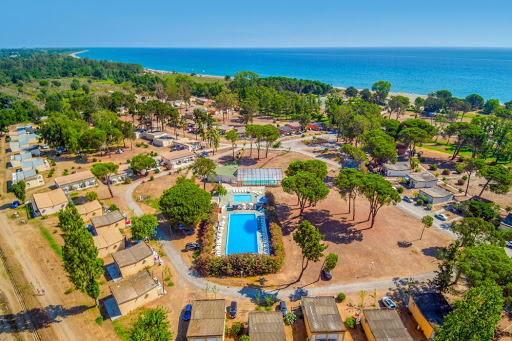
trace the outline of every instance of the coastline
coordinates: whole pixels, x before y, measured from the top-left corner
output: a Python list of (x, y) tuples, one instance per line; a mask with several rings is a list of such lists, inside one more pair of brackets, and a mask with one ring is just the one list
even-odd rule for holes
[(69, 56), (73, 57), (74, 58), (80, 58), (82, 57), (78, 56), (78, 54), (83, 53), (89, 51), (87, 50), (82, 50), (80, 51), (74, 52), (69, 54)]

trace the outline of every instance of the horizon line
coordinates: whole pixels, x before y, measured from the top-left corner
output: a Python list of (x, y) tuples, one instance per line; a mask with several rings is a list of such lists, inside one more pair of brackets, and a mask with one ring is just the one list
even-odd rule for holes
[(281, 47), (273, 46), (238, 46), (240, 47), (232, 46), (69, 46), (65, 47), (61, 46), (32, 47), (28, 47), (0, 47), (0, 49), (63, 49), (96, 48), (139, 48), (162, 49), (348, 49), (367, 48), (371, 49), (382, 48), (396, 49), (401, 48), (424, 49), (434, 48), (457, 49), (512, 49), (512, 46), (285, 46)]

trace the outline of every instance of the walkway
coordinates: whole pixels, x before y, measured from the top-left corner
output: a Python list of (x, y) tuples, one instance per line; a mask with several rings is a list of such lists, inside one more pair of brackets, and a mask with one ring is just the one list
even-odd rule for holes
[[(258, 293), (263, 294), (272, 294), (281, 299), (288, 298), (293, 300), (308, 295), (321, 295), (330, 294), (334, 295), (340, 292), (357, 292), (361, 290), (370, 291), (374, 289), (381, 290), (390, 289), (406, 283), (408, 278), (412, 277), (419, 282), (425, 282), (435, 276), (433, 272), (422, 273), (402, 278), (397, 278), (362, 281), (344, 284), (332, 284), (310, 288), (306, 286), (292, 285), (282, 289), (277, 289), (263, 290), (245, 287), (236, 287), (226, 286), (210, 282), (200, 276), (193, 270), (188, 267), (181, 256), (181, 252), (175, 246), (170, 239), (169, 235), (159, 227), (157, 233), (156, 239), (161, 241), (163, 249), (181, 277), (195, 288), (200, 289), (216, 286), (219, 295), (230, 297), (235, 299), (250, 298), (254, 298)], [(144, 212), (133, 198), (133, 191), (141, 184), (143, 180), (138, 180), (129, 185), (124, 195), (125, 202), (135, 216), (141, 216)], [(166, 176), (170, 173), (166, 171), (155, 175), (155, 179), (162, 176)]]

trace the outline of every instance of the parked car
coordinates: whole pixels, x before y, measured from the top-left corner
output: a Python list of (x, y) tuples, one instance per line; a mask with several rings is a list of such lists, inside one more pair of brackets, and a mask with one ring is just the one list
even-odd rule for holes
[(325, 279), (326, 280), (330, 280), (332, 279), (332, 275), (331, 271), (327, 271), (324, 267), (324, 269), (322, 269), (322, 273)]
[(10, 207), (13, 209), (17, 208), (20, 204), (21, 203), (17, 200), (15, 200), (11, 205)]
[(283, 317), (287, 314), (287, 307), (285, 302), (283, 301), (280, 302), (280, 307)]
[(192, 306), (193, 305), (189, 304), (187, 305), (186, 305), (183, 317), (184, 322), (185, 321), (187, 321), (191, 319)]
[(237, 305), (236, 301), (232, 301), (230, 307), (229, 313), (229, 317), (233, 319), (234, 318), (236, 318), (237, 312)]
[(512, 241), (506, 241), (506, 247), (511, 248), (512, 248)]
[(412, 198), (408, 196), (404, 196), (403, 199), (405, 201), (409, 203), (412, 203), (413, 201), (413, 199)]
[(196, 233), (196, 231), (194, 230), (183, 230), (183, 233), (186, 235), (192, 235)]
[(449, 220), (448, 219), (448, 217), (444, 214), (437, 213), (433, 216), (435, 217), (443, 221)]
[(385, 296), (381, 298), (382, 303), (388, 308), (391, 309), (395, 309), (396, 307), (395, 303), (389, 298)]
[(185, 249), (188, 251), (193, 250), (200, 249), (200, 245), (197, 243), (189, 242), (191, 243), (187, 243)]
[(59, 154), (64, 153), (62, 152), (66, 151), (66, 148), (62, 147), (58, 147), (57, 149), (56, 147), (56, 153)]
[(180, 230), (184, 230), (185, 228), (183, 224), (179, 224), (178, 230), (179, 229)]
[(119, 149), (114, 153), (119, 154), (121, 154), (125, 151), (123, 149)]

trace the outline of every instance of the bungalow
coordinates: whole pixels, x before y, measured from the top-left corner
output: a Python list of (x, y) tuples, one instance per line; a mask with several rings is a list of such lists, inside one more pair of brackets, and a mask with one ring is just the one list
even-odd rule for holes
[(410, 188), (429, 188), (433, 187), (437, 185), (437, 178), (433, 175), (429, 173), (424, 173), (420, 174), (410, 174), (409, 176), (403, 177), (405, 178), (407, 182), (407, 186)]
[(324, 123), (314, 122), (310, 122), (312, 123), (308, 123), (306, 127), (307, 130), (318, 131), (322, 131), (326, 130), (326, 126)]
[(187, 341), (223, 341), (225, 332), (226, 310), (226, 300), (222, 299), (216, 299), (212, 300), (196, 300), (192, 302), (192, 312), (191, 317), (186, 335)]
[(141, 271), (135, 275), (111, 285), (110, 290), (121, 314), (125, 315), (145, 304), (158, 298), (161, 286), (157, 279), (152, 278), (148, 271)]
[(397, 311), (392, 309), (363, 309), (361, 317), (361, 324), (366, 335), (369, 341), (413, 341), (413, 339), (408, 332), (401, 319)]
[(232, 126), (224, 125), (222, 125), (218, 127), (218, 130), (221, 135), (223, 135), (227, 133), (227, 132), (236, 129)]
[(29, 145), (29, 142), (27, 140), (23, 141), (9, 142), (9, 151), (12, 152), (16, 152), (20, 151), (21, 148), (30, 146)]
[(406, 162), (396, 162), (395, 164), (391, 163), (386, 163), (382, 165), (382, 171), (384, 176), (393, 177), (401, 177), (408, 176), (410, 173), (410, 165), (408, 161)]
[(281, 136), (284, 136), (293, 134), (295, 131), (291, 128), (288, 126), (280, 126), (276, 128), (279, 130)]
[(152, 143), (154, 146), (161, 147), (168, 147), (172, 145), (173, 143), (174, 138), (170, 135), (169, 134), (165, 134), (153, 139)]
[(24, 145), (19, 148), (19, 152), (22, 153), (29, 152), (31, 153), (33, 157), (41, 156), (43, 153), (39, 147), (39, 145)]
[(419, 293), (409, 295), (408, 308), (414, 318), (428, 340), (433, 340), (435, 336), (435, 328), (442, 326), (444, 321), (444, 317), (452, 310), (452, 308), (441, 293)]
[(76, 190), (83, 189), (95, 186), (97, 183), (96, 178), (89, 169), (88, 171), (80, 172), (77, 173), (55, 178), (55, 182), (56, 186), (62, 188), (64, 192), (68, 192)]
[(209, 105), (213, 104), (213, 100), (202, 97), (195, 99), (195, 103), (199, 105)]
[(424, 188), (419, 190), (419, 197), (425, 196), (426, 198), (426, 202), (431, 204), (434, 205), (445, 202), (452, 201), (454, 196), (453, 193), (443, 188), (438, 186), (433, 186), (435, 187), (428, 188)]
[(121, 232), (117, 229), (101, 229), (96, 231), (98, 235), (93, 235), (93, 240), (95, 245), (98, 250), (98, 257), (103, 258), (107, 256), (125, 248), (125, 238)]
[(33, 188), (37, 187), (42, 186), (45, 184), (44, 180), (41, 174), (37, 174), (37, 173), (35, 169), (29, 169), (31, 170), (24, 171), (20, 171), (12, 173), (12, 184), (15, 184), (21, 181), (25, 182), (27, 188)]
[(112, 255), (115, 263), (119, 269), (121, 273), (122, 277), (126, 278), (133, 275), (154, 264), (154, 258), (153, 251), (149, 245), (144, 242), (141, 242), (133, 246), (117, 252)]
[(101, 216), (103, 212), (103, 209), (101, 205), (98, 200), (93, 200), (95, 201), (88, 202), (84, 204), (76, 206), (78, 212), (81, 216), (84, 222), (88, 223), (92, 217)]
[(117, 230), (125, 227), (125, 219), (120, 211), (114, 211), (106, 214), (106, 215), (91, 217), (91, 223), (96, 230), (100, 229), (103, 230)]
[(124, 182), (126, 178), (130, 178), (134, 175), (133, 171), (130, 167), (130, 164), (125, 164), (119, 166), (117, 174), (111, 175), (109, 179), (111, 184), (115, 184), (122, 183)]
[(22, 152), (24, 153), (20, 153), (13, 155), (10, 156), (10, 160), (7, 164), (7, 168), (20, 168), (21, 166), (21, 162), (27, 160), (32, 159), (33, 155), (29, 152)]
[(285, 125), (291, 128), (296, 132), (298, 132), (302, 131), (302, 127), (301, 127), (300, 123), (296, 122), (291, 122), (293, 123), (289, 123)]
[(266, 341), (270, 340), (275, 341), (287, 341), (284, 326), (282, 312), (277, 312), (251, 311), (249, 314), (248, 322), (250, 341)]
[(34, 158), (36, 159), (21, 161), (20, 163), (20, 167), (24, 170), (35, 169), (39, 172), (50, 170), (50, 166), (47, 160), (44, 160), (40, 158)]
[(34, 144), (38, 142), (38, 138), (37, 135), (32, 133), (33, 134), (18, 134), (18, 141), (21, 142), (27, 141), (29, 145), (30, 144)]
[(31, 203), (31, 207), (35, 217), (50, 215), (60, 211), (65, 208), (68, 203), (68, 199), (61, 188), (48, 192), (34, 194)]
[(171, 152), (166, 152), (161, 154), (161, 162), (172, 169), (180, 168), (188, 165), (196, 159), (196, 155), (192, 152), (188, 150), (183, 150), (179, 151)]
[(173, 141), (173, 147), (175, 146), (176, 148), (181, 149), (185, 149), (191, 151), (195, 151), (203, 148), (203, 144), (201, 141), (197, 141), (186, 138), (181, 138), (181, 139)]
[(342, 320), (334, 297), (324, 296), (326, 297), (303, 297), (301, 303), (301, 307), (303, 314), (307, 333), (309, 341), (352, 341), (351, 335), (347, 330)]
[(146, 134), (146, 130), (138, 129), (136, 129), (135, 132), (135, 139), (137, 139), (144, 138)]
[(195, 116), (194, 118), (194, 113), (192, 112), (186, 112), (184, 115), (187, 119), (192, 120), (194, 120)]
[(509, 213), (503, 221), (501, 221), (499, 228), (504, 229), (508, 229), (512, 228), (512, 213)]
[(162, 136), (166, 135), (166, 133), (162, 131), (154, 131), (152, 132), (146, 132), (145, 136), (144, 137), (148, 140), (152, 141), (157, 138)]

